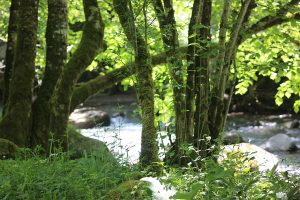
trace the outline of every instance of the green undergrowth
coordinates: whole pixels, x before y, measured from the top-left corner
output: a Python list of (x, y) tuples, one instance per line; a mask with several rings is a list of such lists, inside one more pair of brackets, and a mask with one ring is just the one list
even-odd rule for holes
[[(98, 199), (121, 200), (138, 200), (151, 199), (152, 194), (146, 183), (138, 180), (143, 176), (146, 176), (145, 172), (140, 172), (140, 169), (134, 166), (112, 162), (110, 158), (101, 156), (101, 152), (91, 154), (75, 160), (69, 160), (66, 154), (62, 153), (58, 153), (47, 158), (41, 157), (36, 152), (24, 149), (15, 160), (0, 160), (0, 199), (73, 199)], [(293, 176), (286, 173), (276, 173), (276, 167), (266, 172), (260, 172), (254, 168), (249, 167), (248, 161), (241, 155), (235, 154), (219, 164), (215, 159), (206, 159), (202, 161), (201, 167), (196, 168), (191, 166), (187, 167), (177, 167), (163, 166), (164, 170), (162, 177), (159, 178), (166, 188), (171, 187), (175, 188), (177, 192), (174, 199), (195, 200), (229, 200), (233, 199), (250, 200), (280, 199), (285, 200), (296, 200), (300, 199), (300, 186), (299, 177)]]
[[(54, 149), (49, 157), (41, 156), (41, 150), (37, 148), (35, 150), (23, 149), (18, 153), (15, 159), (5, 160), (0, 160), (0, 199), (6, 200), (23, 199), (29, 200), (33, 199), (58, 200), (64, 199), (69, 200), (85, 199), (90, 200), (106, 199), (109, 200), (143, 200), (152, 199), (153, 194), (149, 188), (149, 184), (139, 180), (141, 177), (148, 176), (156, 177), (157, 173), (152, 173), (146, 169), (142, 170), (138, 165), (133, 165), (129, 164), (120, 156), (113, 157), (113, 154), (108, 154), (106, 148), (99, 148), (91, 153), (84, 151), (78, 159), (70, 159), (69, 153), (64, 153), (59, 149)], [(271, 170), (264, 172), (260, 172), (254, 158), (249, 154), (237, 152), (233, 152), (228, 154), (226, 159), (218, 160), (218, 157), (213, 157), (202, 159), (200, 155), (186, 167), (178, 167), (170, 166), (159, 163), (163, 173), (158, 178), (164, 184), (166, 188), (174, 188), (177, 192), (173, 199), (194, 200), (249, 200), (296, 200), (300, 199), (300, 177), (286, 173), (280, 173), (276, 171), (276, 166)]]
[(165, 185), (175, 188), (177, 192), (173, 199), (196, 200), (278, 200), (300, 200), (300, 182), (299, 175), (293, 175), (286, 172), (279, 172), (276, 170), (277, 166), (276, 165), (270, 170), (262, 172), (257, 170), (257, 168), (251, 168), (249, 164), (254, 158), (250, 158), (243, 154), (237, 153), (230, 155), (229, 159), (222, 161), (221, 163), (212, 158), (202, 160), (202, 166), (199, 168), (190, 167), (178, 168), (166, 168), (166, 176), (161, 179)]
[[(68, 160), (64, 154), (58, 154), (50, 158), (45, 158), (32, 154), (31, 158), (11, 160), (4, 160), (0, 161), (0, 199), (75, 199), (106, 199), (105, 196), (111, 189), (128, 180), (138, 179), (141, 174), (132, 166), (124, 166), (111, 162), (111, 158), (106, 158), (96, 153), (95, 154), (74, 160)], [(26, 156), (28, 157), (28, 152)]]

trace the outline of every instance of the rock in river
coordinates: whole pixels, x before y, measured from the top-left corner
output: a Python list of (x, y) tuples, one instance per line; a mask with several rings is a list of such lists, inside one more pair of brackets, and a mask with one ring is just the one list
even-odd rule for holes
[(290, 128), (294, 129), (299, 128), (300, 123), (298, 119), (294, 119), (291, 124), (290, 127)]
[(235, 132), (229, 132), (225, 133), (223, 140), (223, 143), (226, 145), (231, 144), (235, 144), (245, 142), (239, 133)]
[(265, 149), (269, 151), (293, 151), (297, 150), (297, 147), (292, 139), (288, 135), (284, 134), (277, 134), (268, 139), (268, 140), (265, 145)]
[(70, 116), (70, 123), (76, 127), (80, 129), (84, 129), (93, 128), (97, 126), (109, 126), (111, 122), (110, 118), (108, 114), (108, 113), (102, 111), (95, 108), (88, 107), (86, 108), (76, 109)]
[(263, 171), (272, 169), (279, 161), (277, 157), (274, 154), (270, 153), (263, 149), (255, 145), (247, 143), (242, 143), (238, 144), (230, 145), (225, 145), (224, 148), (221, 148), (220, 155), (217, 162), (221, 162), (227, 159), (231, 155), (235, 155), (236, 158), (238, 152), (244, 155), (248, 158), (248, 160), (243, 162), (245, 166), (243, 167), (250, 167), (252, 171), (253, 170), (256, 170)]

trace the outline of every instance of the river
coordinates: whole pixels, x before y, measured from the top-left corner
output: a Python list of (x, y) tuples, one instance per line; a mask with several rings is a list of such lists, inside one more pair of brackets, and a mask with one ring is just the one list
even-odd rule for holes
[[(141, 147), (141, 133), (142, 127), (137, 116), (135, 111), (136, 105), (129, 102), (124, 102), (126, 103), (100, 104), (101, 110), (108, 112), (111, 116), (115, 113), (120, 111), (127, 113), (126, 117), (113, 117), (111, 125), (108, 127), (101, 127), (90, 129), (82, 129), (81, 132), (84, 136), (91, 137), (106, 142), (111, 151), (112, 151), (119, 155), (123, 155), (131, 163), (136, 163), (138, 160)], [(225, 132), (232, 132), (240, 134), (245, 142), (256, 145), (263, 148), (269, 138), (277, 134), (282, 133), (287, 135), (292, 138), (292, 139), (299, 149), (300, 149), (300, 129), (293, 129), (289, 128), (290, 124), (293, 119), (291, 115), (270, 115), (266, 116), (238, 114), (230, 116), (228, 119)], [(280, 161), (280, 167), (293, 172), (298, 171), (300, 164), (300, 150), (297, 151), (292, 153), (285, 151), (278, 151), (272, 152)], [(168, 133), (163, 131), (158, 134), (165, 139), (159, 139), (160, 146), (162, 147), (169, 143), (169, 138), (164, 136)], [(160, 156), (163, 157), (163, 149), (160, 149)]]

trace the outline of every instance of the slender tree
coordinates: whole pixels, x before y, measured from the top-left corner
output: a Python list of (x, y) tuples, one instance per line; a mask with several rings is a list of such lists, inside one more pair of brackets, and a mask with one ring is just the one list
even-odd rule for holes
[(142, 166), (146, 166), (158, 161), (158, 156), (157, 135), (156, 130), (154, 124), (154, 97), (153, 88), (152, 71), (152, 67), (150, 62), (149, 55), (146, 42), (137, 28), (136, 29), (134, 14), (131, 5), (131, 1), (125, 0), (113, 0), (114, 7), (119, 17), (120, 22), (123, 28), (128, 40), (134, 49), (136, 65), (136, 71), (138, 95), (141, 106), (142, 112), (142, 136), (140, 161)]
[(160, 0), (153, 0), (152, 2), (159, 24), (160, 28), (165, 51), (166, 51), (167, 61), (169, 69), (172, 82), (173, 96), (175, 115), (175, 127), (176, 141), (175, 150), (180, 158), (179, 144), (183, 144), (188, 142), (188, 136), (185, 132), (185, 99), (184, 70), (181, 53), (179, 50), (179, 42), (177, 28), (176, 29), (175, 11), (171, 0), (166, 0), (163, 2)]
[(193, 5), (191, 18), (190, 21), (188, 29), (188, 47), (186, 56), (187, 64), (187, 69), (186, 92), (186, 123), (185, 125), (186, 133), (190, 139), (189, 142), (192, 142), (191, 138), (193, 138), (194, 132), (194, 127), (195, 97), (194, 99), (195, 93), (195, 75), (196, 71), (195, 66), (196, 66), (195, 61), (195, 56), (196, 50), (195, 46), (198, 27), (202, 19), (203, 6), (204, 2), (203, 0), (195, 0)]
[(210, 86), (209, 78), (210, 78), (209, 70), (210, 58), (210, 50), (209, 46), (211, 42), (211, 35), (210, 31), (211, 27), (212, 0), (204, 0), (201, 20), (201, 28), (197, 32), (196, 37), (196, 41), (199, 45), (199, 48), (196, 48), (195, 59), (194, 57), (195, 67), (195, 99), (196, 108), (194, 122), (194, 143), (197, 148), (201, 150), (201, 155), (205, 156), (205, 152), (207, 148), (206, 143), (206, 137), (210, 136), (210, 131), (208, 125), (209, 121), (208, 120), (209, 98)]

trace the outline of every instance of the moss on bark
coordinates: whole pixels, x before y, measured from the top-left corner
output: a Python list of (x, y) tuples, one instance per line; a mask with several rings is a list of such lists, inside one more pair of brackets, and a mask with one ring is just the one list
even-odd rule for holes
[(185, 109), (185, 98), (184, 73), (182, 60), (182, 56), (178, 55), (181, 53), (177, 50), (179, 49), (179, 44), (178, 33), (176, 27), (176, 23), (172, 1), (167, 0), (162, 3), (161, 0), (152, 1), (159, 23), (160, 28), (163, 42), (167, 57), (167, 63), (169, 68), (169, 72), (172, 79), (173, 98), (175, 114), (175, 121), (176, 147), (178, 154), (179, 145), (182, 144), (187, 143), (189, 138), (187, 133), (185, 130), (185, 122), (186, 118)]
[(137, 79), (137, 83), (138, 95), (141, 106), (142, 112), (142, 131), (141, 150), (140, 161), (142, 166), (148, 166), (158, 161), (158, 154), (157, 135), (156, 130), (154, 124), (154, 95), (153, 90), (152, 67), (150, 61), (146, 42), (144, 40), (135, 25), (134, 17), (133, 12), (130, 8), (130, 2), (126, 0), (113, 0), (114, 7), (119, 17), (120, 22), (128, 39), (130, 43), (133, 47), (135, 52), (135, 56)]
[(49, 102), (54, 90), (57, 81), (65, 64), (66, 59), (67, 55), (67, 40), (68, 26), (67, 22), (68, 14), (68, 8), (67, 1), (63, 0), (53, 0), (48, 2), (48, 16), (46, 34), (46, 41), (47, 45), (46, 52), (46, 63), (45, 72), (41, 87), (39, 91), (38, 96), (36, 100), (33, 105), (32, 133), (31, 138), (31, 146), (42, 145), (46, 151), (48, 148), (48, 139), (50, 128), (50, 111), (51, 111)]
[(70, 109), (71, 98), (77, 81), (80, 75), (85, 69), (93, 60), (101, 46), (103, 46), (104, 29), (104, 25), (102, 20), (100, 11), (96, 0), (83, 0), (84, 10), (86, 20), (84, 28), (82, 37), (79, 45), (77, 49), (72, 57), (68, 62), (64, 68), (60, 77), (58, 81), (51, 101), (52, 105), (51, 127), (50, 128), (54, 134), (55, 138), (60, 140), (63, 142), (63, 146), (66, 147), (67, 143), (66, 131)]
[(14, 55), (16, 50), (17, 36), (18, 24), (18, 20), (20, 5), (20, 0), (12, 0), (11, 2), (10, 13), (8, 29), (8, 39), (6, 52), (5, 59), (5, 64), (4, 83), (4, 87), (3, 104), (4, 106), (3, 111), (3, 115), (5, 112), (7, 107), (7, 103), (9, 94), (9, 86), (13, 67)]
[(195, 113), (194, 136), (194, 143), (196, 147), (200, 150), (200, 154), (205, 157), (206, 156), (207, 142), (206, 137), (210, 135), (208, 124), (208, 119), (209, 97), (209, 90), (210, 86), (209, 79), (209, 42), (211, 41), (210, 26), (212, 7), (212, 0), (205, 0), (203, 6), (203, 10), (201, 19), (201, 23), (204, 27), (200, 28), (197, 35), (197, 43), (202, 47), (196, 51), (195, 58), (196, 73), (195, 78), (196, 90), (195, 95), (196, 93), (196, 109)]
[(16, 49), (12, 75), (10, 83), (9, 93), (7, 105), (7, 111), (2, 119), (0, 123), (0, 137), (11, 140), (16, 144), (20, 146), (26, 146), (29, 135), (29, 131), (31, 126), (31, 114), (32, 92), (33, 83), (34, 77), (35, 63), (37, 32), (38, 10), (38, 0), (22, 0), (20, 6), (20, 17), (23, 22), (19, 24), (18, 31), (17, 47)]
[(186, 120), (185, 129), (186, 133), (189, 138), (190, 142), (192, 138), (194, 133), (194, 124), (195, 102), (195, 71), (196, 73), (195, 57), (196, 49), (194, 44), (196, 43), (196, 39), (195, 35), (196, 35), (198, 29), (196, 25), (200, 23), (201, 22), (203, 7), (203, 1), (201, 0), (195, 0), (194, 3), (192, 10), (192, 14), (189, 25), (188, 34), (188, 48), (186, 57), (187, 61), (187, 70), (186, 91)]
[(17, 153), (18, 147), (17, 145), (10, 141), (5, 139), (0, 138), (0, 160), (2, 159), (6, 159), (15, 158)]

